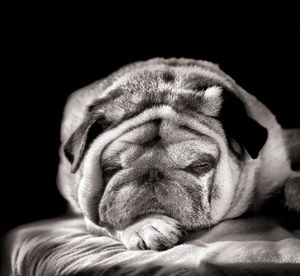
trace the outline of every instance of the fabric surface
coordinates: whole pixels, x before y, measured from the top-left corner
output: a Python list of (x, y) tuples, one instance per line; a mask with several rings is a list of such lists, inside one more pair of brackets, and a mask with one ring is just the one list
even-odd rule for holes
[(4, 275), (101, 275), (254, 275), (300, 275), (300, 230), (290, 231), (284, 228), (274, 219), (267, 217), (260, 216), (249, 218), (243, 218), (225, 221), (207, 230), (189, 234), (182, 243), (166, 251), (159, 252), (151, 251), (128, 251), (120, 242), (108, 237), (91, 235), (86, 232), (84, 221), (80, 218), (60, 218), (38, 222), (22, 226), (12, 231), (6, 238), (7, 269)]

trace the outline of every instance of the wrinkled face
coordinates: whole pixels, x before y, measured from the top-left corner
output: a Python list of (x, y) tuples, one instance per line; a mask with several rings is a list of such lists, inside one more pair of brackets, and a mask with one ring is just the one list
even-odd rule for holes
[[(179, 221), (187, 230), (200, 228), (215, 224), (222, 220), (239, 216), (249, 208), (254, 192), (256, 159), (267, 138), (266, 129), (249, 117), (244, 102), (237, 96), (244, 93), (234, 82), (217, 68), (207, 64), (194, 62), (190, 65), (178, 59), (175, 63), (171, 61), (164, 64), (149, 64), (138, 69), (126, 69), (121, 75), (112, 77), (107, 88), (102, 91), (103, 86), (88, 89), (86, 97), (75, 94), (73, 103), (67, 107), (67, 121), (62, 129), (66, 138), (63, 148), (67, 164), (62, 164), (62, 168), (68, 170), (60, 172), (64, 193), (76, 210), (81, 212), (88, 220), (96, 225), (121, 229), (133, 223), (135, 219), (150, 214), (163, 214)], [(86, 108), (85, 113), (78, 117), (78, 109), (83, 109), (82, 104)]]
[(103, 153), (101, 160), (104, 183), (104, 191), (99, 208), (100, 223), (116, 227), (123, 227), (129, 225), (136, 218), (149, 214), (163, 214), (174, 218), (180, 222), (188, 229), (208, 226), (210, 222), (210, 201), (213, 193), (215, 173), (217, 169), (220, 153), (217, 143), (211, 138), (186, 127), (180, 126), (167, 120), (154, 120), (128, 132), (110, 144)]

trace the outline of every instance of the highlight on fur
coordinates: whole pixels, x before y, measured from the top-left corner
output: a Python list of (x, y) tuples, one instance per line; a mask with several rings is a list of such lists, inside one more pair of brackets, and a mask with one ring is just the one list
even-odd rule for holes
[[(157, 58), (151, 60), (129, 64), (106, 78), (73, 93), (66, 104), (61, 131), (61, 160), (59, 168), (58, 181), (60, 190), (76, 213), (82, 213), (85, 218), (89, 231), (96, 233), (107, 233), (122, 240), (123, 232), (141, 219), (150, 220), (152, 215), (160, 215), (159, 229), (166, 229), (166, 220), (173, 219), (185, 230), (193, 230), (211, 226), (225, 219), (236, 217), (260, 204), (275, 190), (282, 187), (291, 174), (283, 136), (283, 132), (274, 115), (259, 101), (240, 87), (216, 65), (206, 61), (174, 58), (168, 59)], [(160, 238), (168, 238), (169, 232)]]

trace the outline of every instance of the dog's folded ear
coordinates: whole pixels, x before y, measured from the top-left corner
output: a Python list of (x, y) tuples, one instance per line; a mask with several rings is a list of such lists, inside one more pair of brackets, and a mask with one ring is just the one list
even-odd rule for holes
[(71, 172), (75, 173), (78, 169), (89, 146), (96, 137), (109, 127), (109, 123), (106, 119), (104, 113), (98, 112), (88, 112), (84, 120), (75, 131), (64, 146), (64, 153), (67, 158), (71, 164)]
[(222, 107), (220, 113), (220, 119), (223, 125), (224, 129), (226, 135), (228, 140), (233, 139), (243, 147), (244, 147), (253, 159), (257, 158), (260, 151), (264, 145), (267, 139), (268, 135), (267, 129), (262, 126), (254, 120), (249, 117), (246, 110), (245, 105), (242, 101), (231, 92), (225, 89), (222, 94), (223, 100)]

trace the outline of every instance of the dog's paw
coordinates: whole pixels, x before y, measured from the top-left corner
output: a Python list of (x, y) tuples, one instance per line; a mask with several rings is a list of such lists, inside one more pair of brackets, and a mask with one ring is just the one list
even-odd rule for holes
[(172, 247), (178, 243), (184, 234), (185, 232), (179, 222), (169, 217), (161, 215), (152, 215), (141, 219), (132, 224), (122, 231), (118, 231), (118, 237), (128, 249), (133, 250), (144, 250), (148, 249), (153, 250), (164, 250)]
[(289, 210), (299, 212), (300, 214), (300, 177), (292, 177), (294, 178), (290, 178), (286, 183), (284, 188), (285, 202)]

